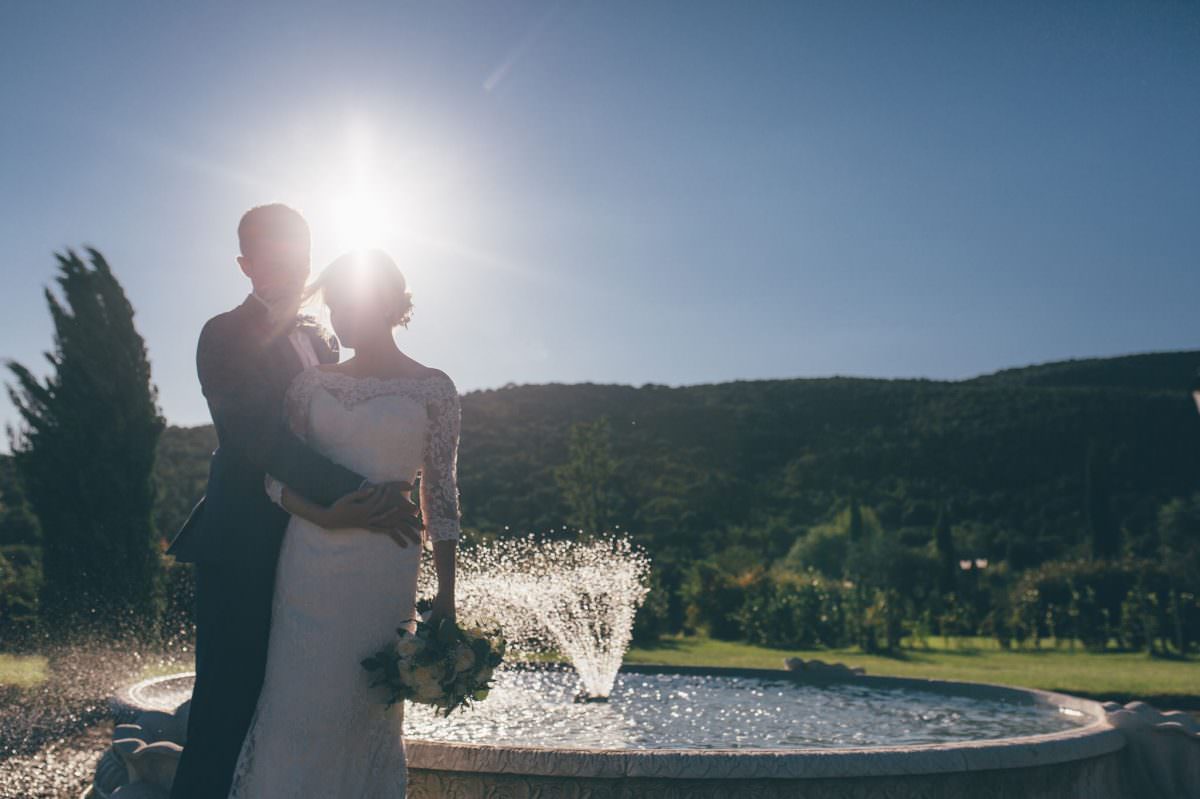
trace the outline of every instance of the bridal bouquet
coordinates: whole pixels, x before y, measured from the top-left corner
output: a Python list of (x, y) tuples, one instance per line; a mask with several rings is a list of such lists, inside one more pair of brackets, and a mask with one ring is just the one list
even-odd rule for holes
[(414, 632), (399, 627), (397, 641), (360, 662), (363, 668), (376, 676), (372, 686), (384, 686), (388, 692), (387, 707), (405, 699), (439, 708), (447, 717), (455, 708), (466, 707), (473, 701), (485, 699), (490, 689), (494, 670), (503, 660), (506, 643), (498, 633), (474, 629), (463, 630), (455, 622), (444, 618), (434, 623), (417, 619)]

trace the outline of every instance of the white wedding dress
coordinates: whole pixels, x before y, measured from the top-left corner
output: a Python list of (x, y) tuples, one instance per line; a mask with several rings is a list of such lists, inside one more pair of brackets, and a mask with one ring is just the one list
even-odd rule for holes
[[(402, 734), (403, 704), (384, 709), (382, 688), (373, 689), (360, 661), (394, 639), (400, 623), (413, 617), (420, 552), (417, 546), (400, 547), (390, 536), (362, 531), (329, 531), (295, 516), (288, 525), (278, 563), (267, 667), (259, 702), (236, 767), (230, 799), (290, 799), (295, 796), (340, 799), (400, 799), (405, 796), (406, 770)], [(456, 466), (460, 413), (456, 387), (445, 374), (395, 379), (358, 378), (313, 368), (301, 372), (288, 389), (286, 404), (289, 424), (310, 446), (374, 482), (421, 479), (420, 502), (428, 539), (458, 539), (459, 517)], [(269, 493), (278, 498), (278, 485), (268, 478)]]

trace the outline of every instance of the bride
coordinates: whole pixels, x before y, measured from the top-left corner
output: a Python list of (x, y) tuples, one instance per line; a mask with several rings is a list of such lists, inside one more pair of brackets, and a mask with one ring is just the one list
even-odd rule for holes
[[(357, 799), (399, 799), (405, 795), (406, 773), (402, 731), (403, 702), (387, 708), (359, 662), (392, 638), (401, 622), (413, 618), (420, 549), (403, 538), (346, 528), (337, 508), (319, 507), (268, 476), (266, 491), (292, 515), (279, 558), (265, 682), (236, 767), (230, 799), (279, 799), (283, 797), (342, 797)], [(336, 334), (356, 355), (339, 365), (312, 365), (295, 378), (286, 394), (286, 416), (292, 429), (318, 451), (376, 482), (411, 481), (420, 473), (420, 502), (426, 538), (432, 539), (438, 584), (432, 615), (453, 619), (456, 541), (460, 535), (456, 466), (460, 419), (458, 392), (446, 373), (423, 366), (399, 351), (392, 336), (395, 326), (407, 324), (413, 303), (400, 270), (384, 252), (374, 250), (341, 256), (328, 267), (312, 287), (322, 295)]]

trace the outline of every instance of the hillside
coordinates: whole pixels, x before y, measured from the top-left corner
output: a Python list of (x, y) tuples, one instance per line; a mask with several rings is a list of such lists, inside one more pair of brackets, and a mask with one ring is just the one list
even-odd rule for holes
[(984, 385), (1005, 384), (1048, 387), (1082, 387), (1189, 392), (1200, 367), (1200, 351), (1179, 351), (1104, 358), (1070, 360), (1005, 370), (976, 378), (968, 382)]
[[(928, 533), (938, 506), (950, 502), (962, 545), (979, 554), (1026, 564), (1071, 552), (1085, 538), (1084, 463), (1089, 447), (1098, 442), (1107, 454), (1114, 511), (1135, 542), (1146, 536), (1162, 502), (1200, 486), (1200, 421), (1187, 393), (1200, 353), (1164, 353), (1041, 365), (958, 382), (832, 378), (742, 382), (696, 386), (530, 385), (470, 393), (464, 397), (460, 475), (465, 525), (486, 532), (560, 529), (567, 514), (552, 472), (565, 458), (570, 425), (607, 415), (612, 425), (612, 446), (623, 467), (616, 490), (621, 506), (616, 521), (653, 549), (698, 555), (740, 542), (776, 557), (810, 526), (824, 520), (853, 497), (875, 508), (883, 522), (917, 545)], [(159, 477), (164, 494), (158, 518), (164, 532), (175, 530), (202, 489), (213, 438), (211, 428), (169, 429), (163, 438)]]

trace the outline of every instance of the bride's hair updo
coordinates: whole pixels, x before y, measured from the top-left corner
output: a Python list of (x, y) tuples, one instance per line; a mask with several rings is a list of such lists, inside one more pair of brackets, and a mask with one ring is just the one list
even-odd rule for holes
[(411, 293), (407, 288), (406, 281), (398, 266), (388, 254), (378, 248), (346, 252), (326, 267), (307, 292), (309, 299), (318, 297), (327, 305), (351, 306), (364, 303), (380, 308), (392, 327), (407, 326), (411, 318), (413, 306)]

